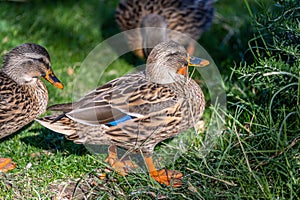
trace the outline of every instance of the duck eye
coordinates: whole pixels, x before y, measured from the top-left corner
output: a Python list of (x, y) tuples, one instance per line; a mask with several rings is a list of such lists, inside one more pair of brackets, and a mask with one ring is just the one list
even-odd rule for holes
[(46, 75), (46, 73), (42, 71), (41, 74), (42, 77), (45, 77)]
[(32, 60), (28, 60), (27, 63), (27, 65), (34, 65), (34, 62)]
[(188, 61), (185, 61), (184, 64), (184, 66), (188, 67)]
[(38, 61), (44, 63), (44, 59), (42, 58), (38, 58)]

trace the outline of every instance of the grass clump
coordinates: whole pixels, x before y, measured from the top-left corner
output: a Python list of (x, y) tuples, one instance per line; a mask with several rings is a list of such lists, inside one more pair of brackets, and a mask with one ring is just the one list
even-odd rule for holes
[[(231, 80), (238, 83), (232, 86), (229, 95), (230, 104), (228, 118), (229, 131), (230, 139), (234, 138), (236, 146), (240, 146), (241, 152), (233, 151), (236, 158), (239, 154), (243, 159), (233, 160), (237, 167), (241, 162), (249, 168), (242, 173), (249, 173), (248, 179), (240, 183), (243, 193), (256, 198), (266, 198), (295, 199), (299, 198), (299, 186), (300, 182), (299, 178), (300, 168), (299, 162), (300, 120), (300, 113), (299, 94), (300, 87), (299, 68), (300, 64), (299, 55), (299, 42), (295, 42), (295, 38), (299, 38), (299, 17), (297, 13), (299, 6), (298, 0), (297, 1), (274, 2), (270, 7), (262, 7), (261, 11), (255, 15), (256, 17), (253, 23), (256, 29), (254, 36), (249, 43), (249, 49), (252, 54), (254, 61), (253, 63), (242, 63), (238, 66), (233, 68)], [(257, 190), (251, 185), (257, 184)]]

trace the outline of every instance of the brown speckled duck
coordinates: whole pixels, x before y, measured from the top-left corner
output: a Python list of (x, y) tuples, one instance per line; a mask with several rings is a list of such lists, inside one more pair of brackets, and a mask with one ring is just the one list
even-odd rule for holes
[[(189, 54), (193, 54), (194, 49), (194, 45), (190, 38), (196, 40), (199, 38), (203, 31), (207, 30), (210, 26), (214, 15), (214, 8), (213, 6), (214, 0), (120, 0), (119, 4), (116, 10), (116, 20), (121, 30), (124, 31), (134, 29), (136, 30), (125, 33), (129, 45), (139, 57), (147, 57), (153, 47), (162, 41), (173, 40), (183, 45), (187, 48)], [(147, 27), (157, 27), (158, 29), (151, 31), (142, 29), (140, 30), (136, 28), (145, 28)], [(179, 35), (174, 32), (170, 32), (169, 30), (177, 31), (184, 34), (186, 34), (190, 37), (183, 37), (183, 35)]]
[[(1, 139), (17, 131), (32, 121), (41, 114), (46, 111), (48, 100), (48, 94), (45, 84), (37, 77), (42, 77), (44, 78), (56, 87), (62, 89), (63, 85), (54, 74), (51, 68), (49, 55), (45, 48), (39, 45), (31, 43), (27, 43), (16, 47), (7, 53), (4, 57), (3, 66), (0, 70), (0, 139)], [(5, 171), (10, 166), (10, 159), (0, 158), (0, 171)]]
[(197, 83), (187, 76), (187, 70), (188, 66), (204, 66), (210, 63), (206, 60), (189, 56), (184, 47), (173, 41), (161, 43), (154, 48), (147, 59), (146, 70), (129, 74), (119, 78), (115, 79), (92, 91), (74, 103), (56, 105), (49, 108), (51, 110), (60, 111), (64, 114), (48, 116), (37, 120), (42, 125), (54, 131), (64, 134), (76, 143), (99, 145), (110, 145), (107, 162), (121, 174), (125, 175), (127, 172), (125, 166), (135, 166), (129, 162), (117, 158), (116, 146), (122, 147), (130, 152), (142, 153), (146, 164), (150, 172), (150, 176), (160, 183), (177, 187), (181, 185), (180, 179), (183, 175), (175, 170), (157, 170), (153, 162), (152, 157), (155, 145), (168, 138), (173, 137), (183, 131), (194, 126), (199, 120), (205, 108), (205, 100), (201, 89)]

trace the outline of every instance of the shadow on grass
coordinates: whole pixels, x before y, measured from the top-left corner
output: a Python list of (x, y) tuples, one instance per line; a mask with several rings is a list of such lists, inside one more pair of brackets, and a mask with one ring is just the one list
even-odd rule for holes
[(44, 150), (49, 150), (53, 151), (66, 152), (70, 154), (80, 155), (78, 156), (84, 155), (88, 153), (87, 149), (82, 145), (73, 143), (73, 142), (68, 140), (62, 135), (51, 131), (44, 128), (35, 128), (37, 129), (32, 129), (33, 132), (37, 132), (41, 134), (38, 135), (25, 137), (20, 140), (28, 145), (31, 145)]
[(0, 139), (0, 143), (1, 143), (7, 140), (12, 140), (14, 136), (15, 136), (23, 131), (28, 129), (32, 124), (33, 122), (30, 123), (24, 126), (16, 132), (13, 133), (5, 137)]

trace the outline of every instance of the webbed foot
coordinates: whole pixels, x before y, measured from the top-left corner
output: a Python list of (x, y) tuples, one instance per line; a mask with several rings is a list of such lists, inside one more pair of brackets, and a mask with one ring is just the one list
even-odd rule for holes
[(161, 184), (165, 184), (165, 185), (174, 187), (178, 187), (182, 186), (182, 182), (181, 179), (183, 176), (184, 175), (180, 172), (175, 170), (172, 170), (162, 169), (158, 171), (155, 167), (154, 163), (153, 162), (152, 157), (145, 157), (145, 161), (149, 171), (152, 178)]
[(105, 162), (109, 163), (112, 168), (121, 175), (123, 176), (127, 175), (130, 171), (137, 168), (139, 166), (137, 165), (127, 157), (125, 157), (122, 159), (118, 159), (116, 149), (118, 148), (115, 146), (110, 146), (108, 152), (108, 156), (105, 161)]

